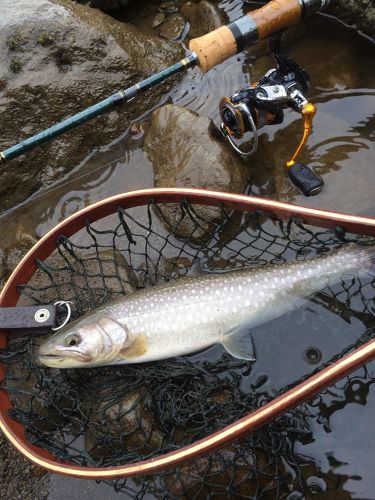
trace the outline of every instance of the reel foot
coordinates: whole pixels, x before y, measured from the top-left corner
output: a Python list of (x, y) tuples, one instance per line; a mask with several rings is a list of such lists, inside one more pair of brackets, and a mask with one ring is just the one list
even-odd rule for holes
[(321, 192), (324, 185), (324, 181), (312, 170), (307, 166), (300, 163), (296, 163), (288, 168), (288, 176), (293, 185), (295, 186), (307, 197), (316, 195)]

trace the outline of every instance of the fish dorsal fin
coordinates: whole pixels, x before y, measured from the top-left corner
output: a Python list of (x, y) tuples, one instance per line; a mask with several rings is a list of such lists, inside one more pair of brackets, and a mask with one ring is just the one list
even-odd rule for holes
[(221, 343), (226, 350), (230, 354), (235, 358), (244, 359), (252, 362), (256, 362), (255, 348), (253, 340), (248, 330), (242, 327), (239, 327), (228, 334), (224, 336), (224, 337)]
[(147, 338), (145, 333), (139, 333), (131, 345), (126, 345), (119, 351), (119, 355), (124, 359), (133, 358), (141, 356), (147, 352), (148, 347)]

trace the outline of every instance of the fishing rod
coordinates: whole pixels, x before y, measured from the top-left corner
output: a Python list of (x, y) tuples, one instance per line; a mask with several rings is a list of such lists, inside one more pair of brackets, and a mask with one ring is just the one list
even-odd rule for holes
[[(105, 99), (21, 142), (0, 152), (0, 163), (7, 162), (77, 126), (90, 120), (114, 108), (120, 104), (128, 102), (147, 90), (163, 82), (167, 79), (190, 68), (197, 66), (205, 72), (239, 52), (247, 46), (264, 39), (292, 25), (322, 9), (328, 4), (331, 0), (273, 0), (264, 6), (245, 15), (232, 23), (214, 30), (206, 35), (191, 40), (189, 45), (190, 55), (169, 67), (124, 90), (119, 91)], [(296, 174), (296, 179), (289, 175), (293, 183), (307, 195), (316, 194), (317, 189), (316, 184), (322, 183), (321, 179), (311, 170), (306, 167)], [(305, 137), (311, 128), (311, 120), (307, 120), (305, 124)], [(222, 130), (229, 136), (233, 130), (228, 126)], [(243, 115), (236, 112), (237, 117), (243, 119)], [(301, 109), (307, 104), (306, 99), (301, 105)], [(248, 116), (246, 106), (242, 108)], [(257, 129), (253, 123), (252, 130)], [(307, 113), (310, 119), (312, 113)], [(296, 159), (296, 154), (291, 161)]]

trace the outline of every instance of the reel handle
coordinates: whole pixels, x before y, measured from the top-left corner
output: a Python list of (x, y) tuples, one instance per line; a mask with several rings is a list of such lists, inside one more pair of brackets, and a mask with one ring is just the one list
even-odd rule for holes
[(327, 4), (327, 0), (273, 0), (264, 6), (249, 13), (226, 26), (221, 27), (203, 36), (190, 40), (189, 49), (197, 54), (199, 59), (199, 66), (204, 73), (213, 67), (239, 52), (246, 46), (251, 44), (259, 40), (263, 40), (273, 33), (277, 32), (297, 23), (302, 19), (316, 12)]
[(316, 108), (313, 104), (308, 102), (302, 107), (301, 112), (303, 119), (304, 126), (303, 135), (299, 144), (292, 158), (286, 163), (286, 167), (290, 181), (307, 197), (316, 195), (321, 191), (324, 185), (324, 181), (312, 170), (307, 166), (301, 163), (297, 163), (296, 160), (300, 154), (306, 143), (311, 132), (313, 119), (316, 113)]
[(311, 132), (314, 118), (316, 114), (317, 110), (315, 105), (309, 102), (305, 101), (305, 104), (301, 107), (300, 111), (303, 119), (303, 134), (299, 144), (291, 159), (286, 163), (286, 168), (288, 169), (292, 167), (295, 163), (298, 157), (301, 153), (303, 149), (306, 144)]
[(307, 197), (316, 195), (320, 193), (324, 185), (324, 181), (312, 170), (307, 166), (300, 163), (296, 163), (288, 169), (288, 176), (293, 185), (298, 189)]

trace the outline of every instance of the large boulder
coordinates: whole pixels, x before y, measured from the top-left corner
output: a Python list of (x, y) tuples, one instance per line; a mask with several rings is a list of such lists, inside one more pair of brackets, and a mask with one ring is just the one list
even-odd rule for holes
[(86, 3), (90, 5), (92, 7), (101, 9), (104, 11), (113, 11), (124, 7), (131, 1), (129, 0), (80, 0), (79, 3)]
[(189, 37), (196, 37), (201, 36), (220, 27), (228, 22), (228, 19), (223, 10), (220, 10), (217, 4), (210, 3), (206, 0), (202, 0), (198, 3), (189, 0), (183, 4), (181, 8), (181, 12), (190, 24)]
[[(0, 136), (0, 151), (110, 95), (118, 90), (129, 86), (183, 57), (183, 51), (178, 45), (172, 46), (158, 38), (144, 35), (132, 26), (118, 21), (98, 10), (66, 0), (59, 0), (57, 4), (49, 0), (2, 0), (0, 22)], [(157, 87), (140, 98), (68, 133), (0, 167), (0, 212), (24, 199), (43, 184), (47, 184), (62, 176), (76, 165), (96, 146), (107, 144), (125, 130), (130, 120), (154, 106), (167, 86)]]
[(210, 119), (196, 114), (182, 107), (168, 104), (156, 110), (152, 115), (151, 125), (145, 140), (145, 148), (147, 155), (153, 165), (156, 187), (165, 187), (181, 186), (237, 192), (242, 193), (245, 189), (248, 176), (246, 165), (231, 149), (224, 140), (219, 140), (216, 136)]
[[(154, 111), (152, 116), (151, 125), (145, 140), (145, 148), (148, 158), (153, 163), (155, 187), (193, 187), (221, 191), (243, 193), (246, 187), (248, 178), (248, 169), (245, 162), (234, 153), (226, 143), (217, 139), (210, 118), (202, 117), (184, 108), (168, 104)], [(163, 209), (163, 214), (170, 225), (174, 227), (178, 226), (178, 234), (185, 237), (189, 235), (195, 240), (202, 241), (215, 226), (218, 221), (220, 210), (210, 207), (198, 207), (197, 214), (200, 219), (199, 226), (195, 225), (188, 216), (184, 216), (179, 207), (174, 204)]]
[(332, 0), (328, 8), (328, 12), (336, 16), (347, 24), (356, 26), (359, 30), (372, 37), (375, 37), (375, 5), (374, 0)]

